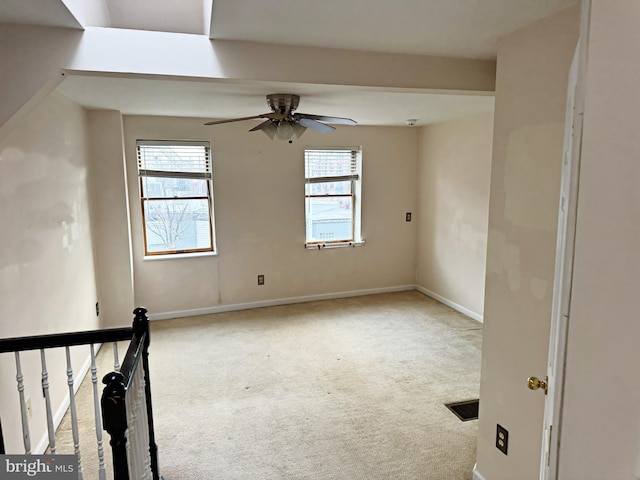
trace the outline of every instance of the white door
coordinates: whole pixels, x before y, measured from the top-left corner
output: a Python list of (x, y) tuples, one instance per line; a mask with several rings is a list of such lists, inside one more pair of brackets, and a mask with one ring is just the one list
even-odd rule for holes
[[(575, 52), (569, 76), (566, 119), (560, 198), (552, 311), (547, 378), (548, 393), (545, 398), (544, 431), (542, 448), (540, 476), (541, 480), (556, 480), (558, 467), (559, 437), (561, 423), (567, 331), (570, 318), (570, 300), (573, 270), (573, 261), (578, 188), (582, 135), (583, 97), (581, 75), (585, 65), (586, 39), (581, 38)], [(589, 8), (588, 2), (583, 2), (583, 23)]]

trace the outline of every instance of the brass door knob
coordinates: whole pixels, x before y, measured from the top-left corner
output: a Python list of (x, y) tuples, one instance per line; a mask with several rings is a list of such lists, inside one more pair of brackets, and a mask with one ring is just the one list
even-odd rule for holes
[(529, 389), (534, 390), (543, 389), (545, 394), (546, 395), (548, 391), (548, 376), (547, 378), (546, 376), (544, 381), (541, 380), (536, 377), (529, 377), (527, 383)]

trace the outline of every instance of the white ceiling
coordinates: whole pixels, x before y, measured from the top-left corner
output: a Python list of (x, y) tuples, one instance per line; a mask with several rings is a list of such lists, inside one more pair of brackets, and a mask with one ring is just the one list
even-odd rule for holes
[(575, 0), (267, 0), (0, 0), (0, 23), (20, 23), (81, 28), (78, 18), (86, 25), (200, 34), (207, 34), (211, 23), (211, 38), (376, 51), (462, 57), (495, 58), (497, 38), (578, 1)]
[[(231, 0), (0, 0), (0, 23), (20, 23), (80, 28), (84, 25), (209, 35), (214, 39), (224, 39), (360, 50), (477, 58), (495, 58), (498, 37), (574, 3), (574, 0)], [(223, 118), (252, 115), (269, 111), (263, 96), (269, 93), (299, 93), (302, 97), (299, 112), (351, 117), (361, 124), (382, 125), (403, 125), (408, 118), (418, 118), (421, 125), (491, 110), (494, 98), (472, 95), (440, 95), (392, 90), (384, 91), (349, 87), (271, 83), (160, 80), (85, 76), (68, 76), (58, 90), (89, 108), (117, 108), (127, 114), (144, 114)]]
[(495, 58), (497, 38), (574, 3), (575, 0), (297, 0), (214, 0), (212, 18), (211, 37), (215, 39), (229, 39), (309, 46), (457, 57)]
[(209, 31), (211, 11), (211, 0), (105, 0), (109, 17), (109, 26), (119, 28), (160, 31), (193, 34), (208, 35)]

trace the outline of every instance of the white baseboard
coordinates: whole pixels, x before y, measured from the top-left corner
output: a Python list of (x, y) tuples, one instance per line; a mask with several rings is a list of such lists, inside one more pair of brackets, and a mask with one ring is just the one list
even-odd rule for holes
[(203, 308), (169, 312), (150, 314), (148, 316), (150, 320), (159, 320), (202, 315), (259, 308), (316, 301), (386, 293), (415, 290), (416, 285), (405, 285), (399, 286), (341, 292), (286, 298), (217, 306)]
[[(57, 430), (65, 415), (70, 405), (70, 397), (68, 391), (64, 398), (54, 414), (53, 413), (54, 430)], [(75, 395), (91, 366), (91, 356), (90, 353), (75, 377), (73, 389)], [(49, 446), (49, 440), (48, 433), (46, 430), (40, 440), (32, 451), (33, 454), (43, 454)], [(101, 347), (101, 343), (95, 346), (96, 350), (96, 356)]]
[(438, 301), (471, 318), (483, 324), (483, 316), (463, 306), (444, 297), (421, 286), (415, 286), (416, 290)]
[(475, 464), (473, 470), (473, 480), (486, 480), (486, 479), (477, 469), (477, 464)]

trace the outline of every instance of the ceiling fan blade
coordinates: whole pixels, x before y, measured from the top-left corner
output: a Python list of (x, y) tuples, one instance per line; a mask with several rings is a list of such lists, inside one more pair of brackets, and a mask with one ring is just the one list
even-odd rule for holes
[(300, 119), (304, 118), (330, 123), (340, 124), (347, 125), (355, 125), (358, 123), (353, 120), (348, 118), (317, 115), (301, 113), (295, 113), (293, 116)]
[(277, 112), (273, 112), (269, 113), (260, 115), (261, 118), (268, 118), (274, 120), (282, 120), (286, 118), (286, 114), (281, 113)]
[(266, 120), (248, 131), (250, 132), (257, 131), (265, 128), (272, 124), (272, 121), (270, 120)]
[(248, 120), (252, 119), (265, 118), (277, 120), (282, 120), (286, 116), (280, 113), (274, 112), (262, 114), (259, 115), (246, 117), (242, 117), (231, 119), (212, 121), (203, 124), (208, 126), (235, 122)]
[(252, 119), (263, 118), (261, 117), (263, 116), (259, 115), (257, 116), (243, 117), (231, 119), (212, 121), (203, 124), (208, 126), (235, 122), (248, 120)]
[(315, 120), (307, 118), (301, 118), (298, 123), (305, 127), (311, 128), (318, 131), (322, 133), (332, 133), (336, 128), (329, 125), (326, 125)]

